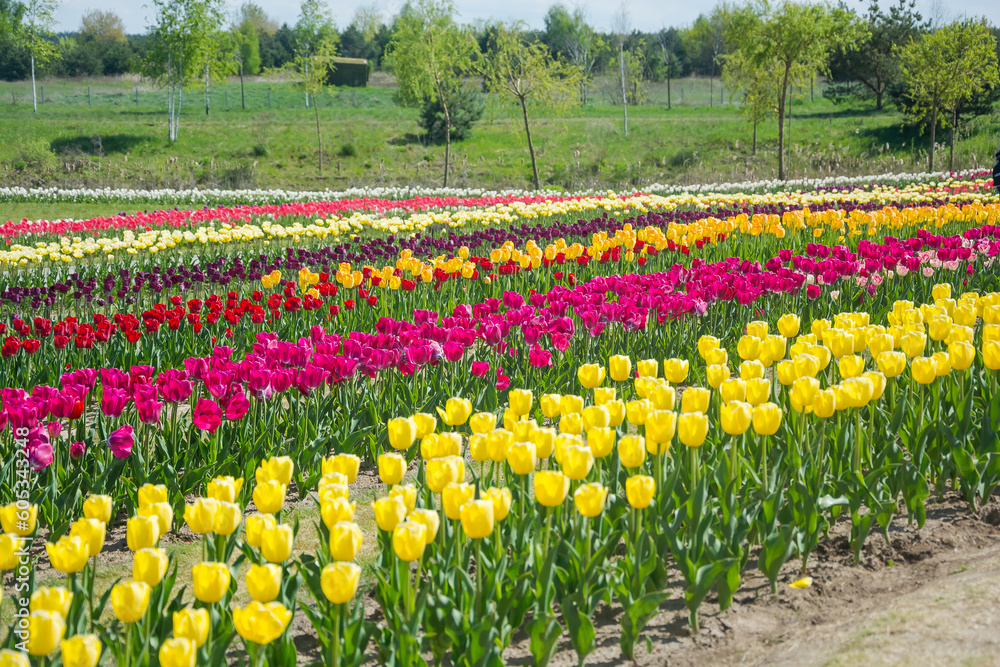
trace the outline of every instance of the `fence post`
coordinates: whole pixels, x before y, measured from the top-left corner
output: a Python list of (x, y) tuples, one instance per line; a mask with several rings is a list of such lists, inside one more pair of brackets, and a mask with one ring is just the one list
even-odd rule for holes
[(268, 109), (271, 109), (271, 90), (269, 87), (268, 92)]
[(44, 104), (44, 85), (40, 85), (40, 98), (39, 102), (40, 104)]
[(724, 88), (720, 83), (720, 104), (724, 105)]
[(228, 99), (228, 90), (225, 90), (225, 107), (228, 111), (229, 106)]
[(680, 91), (681, 95), (680, 102), (683, 106), (684, 100), (684, 89), (682, 86)]
[(88, 86), (88, 106), (92, 106), (91, 86)]
[(139, 105), (139, 101), (138, 88), (136, 83), (135, 88), (135, 102), (137, 108)]

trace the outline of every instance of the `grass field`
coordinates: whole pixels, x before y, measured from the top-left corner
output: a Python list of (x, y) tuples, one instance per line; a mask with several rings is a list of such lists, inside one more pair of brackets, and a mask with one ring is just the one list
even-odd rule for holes
[[(363, 185), (441, 185), (443, 146), (424, 144), (417, 121), (417, 110), (397, 106), (391, 82), (379, 77), (371, 88), (334, 90), (320, 99), (319, 115), (324, 147), (323, 172), (319, 170), (314, 110), (305, 110), (303, 95), (287, 82), (255, 80), (246, 83), (247, 111), (239, 108), (239, 80), (212, 88), (210, 114), (206, 116), (204, 90), (186, 92), (178, 143), (167, 142), (164, 95), (154, 88), (128, 80), (62, 80), (42, 82), (45, 97), (37, 115), (31, 112), (30, 84), (0, 84), (0, 168), (7, 185), (72, 185), (90, 187), (261, 187), (299, 189), (339, 188)], [(624, 136), (620, 106), (611, 105), (612, 88), (598, 81), (591, 92), (592, 103), (559, 117), (537, 117), (533, 130), (543, 185), (557, 188), (636, 187), (654, 183), (712, 182), (776, 177), (776, 124), (772, 119), (759, 127), (757, 156), (751, 155), (752, 129), (725, 92), (720, 106), (718, 80), (714, 84), (714, 106), (707, 106), (709, 81), (685, 79), (673, 83), (674, 108), (666, 109), (666, 85), (650, 84), (647, 104), (629, 108), (629, 134)], [(791, 106), (789, 175), (795, 177), (924, 170), (927, 136), (903, 125), (903, 117), (893, 108), (876, 112), (868, 105), (835, 106), (821, 96), (818, 85), (812, 98), (808, 89)], [(452, 185), (494, 188), (530, 187), (531, 170), (521, 118), (490, 108), (469, 139), (454, 145)], [(1000, 124), (996, 113), (963, 126), (956, 148), (956, 168), (991, 166)], [(109, 208), (2, 205), (2, 218), (72, 217), (119, 212)], [(57, 158), (42, 169), (25, 168), (25, 146), (31, 141), (49, 147)], [(947, 167), (947, 149), (939, 153), (937, 167)], [(266, 109), (269, 89), (273, 108)]]

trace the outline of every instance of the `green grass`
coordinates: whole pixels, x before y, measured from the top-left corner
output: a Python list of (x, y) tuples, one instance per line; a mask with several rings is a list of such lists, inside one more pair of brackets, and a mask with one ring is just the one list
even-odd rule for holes
[[(252, 187), (315, 189), (387, 185), (441, 185), (444, 146), (424, 145), (417, 122), (417, 110), (396, 106), (391, 86), (332, 91), (320, 99), (319, 115), (324, 147), (323, 174), (319, 174), (315, 111), (305, 109), (302, 94), (287, 83), (256, 81), (246, 83), (248, 110), (238, 108), (239, 81), (212, 88), (211, 114), (205, 116), (204, 90), (186, 92), (178, 143), (166, 140), (165, 96), (156, 89), (140, 86), (140, 106), (135, 108), (132, 81), (44, 81), (46, 102), (33, 114), (27, 84), (0, 84), (0, 106), (6, 122), (0, 124), (0, 170), (7, 185), (73, 185), (89, 187)], [(674, 103), (685, 88), (685, 105), (665, 108), (665, 84), (650, 84), (648, 104), (629, 108), (629, 135), (624, 135), (620, 107), (610, 104), (610, 87), (598, 82), (591, 93), (592, 104), (557, 117), (536, 117), (532, 130), (543, 185), (566, 189), (638, 187), (652, 183), (690, 183), (775, 178), (777, 123), (770, 120), (759, 127), (757, 156), (751, 155), (752, 129), (735, 105), (693, 105), (692, 98), (707, 101), (707, 81), (687, 79), (673, 82)], [(927, 137), (903, 126), (903, 117), (892, 108), (876, 112), (868, 105), (836, 106), (821, 97), (817, 88), (814, 102), (807, 92), (792, 105), (790, 177), (925, 170)], [(495, 188), (530, 187), (531, 169), (520, 118), (494, 109), (475, 127), (471, 138), (453, 146), (452, 186)], [(956, 168), (991, 166), (1000, 120), (996, 112), (965, 127), (956, 145)], [(41, 207), (9, 204), (0, 207), (0, 218), (79, 217), (120, 212), (122, 205)], [(18, 168), (23, 141), (39, 138), (58, 156), (54, 170), (43, 173)], [(947, 150), (941, 150), (937, 165), (947, 167)], [(87, 106), (86, 86), (91, 85), (94, 106)], [(269, 87), (275, 109), (266, 110)], [(225, 109), (224, 92), (229, 92), (229, 108)], [(12, 89), (19, 104), (10, 105)]]

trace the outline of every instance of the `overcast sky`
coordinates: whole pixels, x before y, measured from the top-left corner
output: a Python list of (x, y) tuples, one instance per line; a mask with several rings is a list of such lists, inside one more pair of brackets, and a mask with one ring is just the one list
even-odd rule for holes
[[(112, 10), (122, 18), (129, 33), (143, 33), (147, 29), (149, 12), (145, 0), (61, 0), (56, 16), (58, 24), (57, 31), (74, 31), (78, 28), (82, 14), (91, 9)], [(481, 19), (522, 20), (532, 27), (541, 29), (546, 11), (554, 1), (544, 0), (455, 0), (462, 22), (471, 22)], [(658, 30), (663, 27), (687, 25), (711, 4), (684, 0), (627, 0), (632, 28), (648, 31)], [(1000, 24), (1000, 0), (918, 0), (918, 7), (926, 17), (957, 18), (963, 14), (987, 17), (993, 24)], [(609, 30), (620, 3), (615, 0), (570, 0), (563, 3), (570, 7), (582, 7), (588, 15), (591, 24), (602, 30)], [(294, 24), (298, 13), (298, 3), (279, 0), (257, 0), (260, 5), (280, 23)], [(355, 10), (359, 5), (370, 4), (372, 0), (330, 0), (329, 4), (340, 29), (348, 25)], [(403, 3), (398, 0), (379, 0), (378, 4), (387, 17), (393, 15)], [(859, 0), (846, 0), (849, 6), (863, 7), (867, 4)], [(231, 9), (235, 10), (243, 0), (228, 0)]]

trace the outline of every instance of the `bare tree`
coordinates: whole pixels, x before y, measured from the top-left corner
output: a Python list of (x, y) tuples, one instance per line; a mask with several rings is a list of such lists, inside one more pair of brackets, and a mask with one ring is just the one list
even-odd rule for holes
[(630, 30), (630, 18), (628, 4), (628, 0), (622, 0), (616, 13), (613, 22), (612, 30), (619, 55), (619, 69), (623, 111), (624, 135), (628, 136), (627, 89), (625, 65), (624, 45)]

